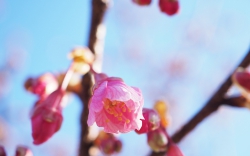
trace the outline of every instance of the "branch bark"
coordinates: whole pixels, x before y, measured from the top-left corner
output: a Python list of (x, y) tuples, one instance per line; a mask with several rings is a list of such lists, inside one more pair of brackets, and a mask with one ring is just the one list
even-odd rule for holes
[[(172, 136), (172, 140), (177, 143), (179, 142), (190, 132), (202, 121), (208, 116), (219, 108), (219, 106), (223, 104), (224, 100), (224, 97), (229, 88), (231, 87), (232, 83), (231, 78), (232, 74), (230, 74), (226, 80), (219, 88), (205, 105), (193, 118), (189, 121), (177, 132)], [(240, 67), (246, 68), (250, 63), (250, 49), (249, 51), (242, 61), (241, 62), (237, 67), (237, 68)]]
[[(91, 21), (89, 38), (88, 45), (89, 49), (98, 57), (97, 55), (102, 53), (103, 47), (104, 34), (106, 34), (101, 31), (103, 31), (102, 26), (102, 22), (106, 11), (108, 7), (108, 0), (92, 0), (92, 6)], [(80, 122), (81, 126), (80, 139), (79, 156), (88, 156), (89, 154), (89, 150), (92, 145), (92, 142), (87, 141), (88, 131), (89, 129), (87, 124), (88, 114), (89, 113), (88, 108), (88, 103), (91, 96), (91, 89), (93, 84), (92, 82), (91, 75), (92, 74), (88, 73), (87, 74), (83, 76), (81, 86), (82, 84), (82, 90), (80, 94), (78, 94), (83, 106), (83, 110), (82, 110)]]

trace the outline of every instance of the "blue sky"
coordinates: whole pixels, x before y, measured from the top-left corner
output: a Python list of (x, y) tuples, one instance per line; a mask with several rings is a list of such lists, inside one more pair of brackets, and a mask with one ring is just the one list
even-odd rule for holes
[[(179, 14), (170, 17), (160, 12), (157, 0), (147, 7), (140, 7), (132, 3), (132, 0), (114, 1), (106, 15), (105, 21), (107, 32), (105, 44), (103, 63), (103, 71), (111, 76), (122, 77), (127, 84), (141, 88), (145, 98), (145, 107), (151, 107), (155, 100), (162, 99), (169, 101), (172, 123), (168, 129), (171, 134), (192, 117), (204, 104), (220, 84), (234, 68), (246, 53), (249, 47), (250, 39), (250, 12), (249, 7), (250, 1), (202, 0), (180, 1), (181, 7)], [(36, 156), (56, 156), (52, 152), (45, 153), (49, 149), (64, 148), (64, 156), (76, 155), (79, 133), (79, 115), (81, 107), (77, 97), (71, 96), (69, 104), (64, 111), (64, 122), (61, 130), (47, 142), (40, 146), (32, 146), (31, 129), (28, 113), (36, 98), (23, 90), (23, 83), (28, 76), (36, 76), (48, 71), (56, 73), (66, 70), (70, 62), (66, 57), (68, 52), (75, 46), (87, 44), (90, 16), (90, 0), (78, 0), (74, 1), (64, 0), (60, 1), (56, 0), (30, 1), (0, 0), (0, 61), (4, 61), (7, 55), (17, 49), (23, 52), (25, 57), (21, 69), (11, 80), (12, 91), (5, 98), (8, 104), (4, 106), (10, 113), (5, 122), (11, 123), (7, 133), (10, 141), (5, 144), (11, 156), (16, 145), (23, 144), (30, 146)], [(232, 156), (244, 156), (250, 153), (248, 146), (250, 122), (250, 111), (246, 109), (238, 109), (227, 107), (221, 107), (217, 112), (213, 114), (201, 124), (179, 144), (184, 153), (188, 156), (219, 156), (223, 155)], [(146, 143), (146, 135), (139, 136), (132, 132), (120, 136), (124, 143), (124, 148), (120, 155), (145, 156), (149, 150)], [(173, 61), (184, 63), (182, 73), (175, 76), (168, 70)]]

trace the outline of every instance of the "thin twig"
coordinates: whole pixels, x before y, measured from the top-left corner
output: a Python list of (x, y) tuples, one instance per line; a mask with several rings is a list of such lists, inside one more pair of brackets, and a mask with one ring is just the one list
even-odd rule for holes
[[(103, 45), (104, 35), (100, 35), (101, 27), (104, 16), (108, 6), (108, 0), (92, 0), (92, 7), (91, 22), (88, 47), (95, 55), (98, 54), (102, 53), (102, 48), (99, 47)], [(82, 90), (79, 96), (83, 106), (83, 109), (81, 115), (81, 122), (80, 120), (81, 126), (80, 143), (79, 152), (79, 156), (88, 156), (89, 154), (89, 149), (92, 145), (92, 143), (87, 140), (88, 133), (88, 129), (87, 120), (89, 111), (88, 110), (88, 103), (91, 96), (91, 89), (93, 84), (92, 82), (90, 73), (87, 74), (82, 77)]]
[[(189, 121), (177, 132), (172, 136), (173, 141), (177, 143), (185, 136), (190, 132), (204, 119), (219, 108), (219, 106), (223, 104), (224, 97), (229, 88), (231, 87), (232, 83), (231, 78), (232, 74), (230, 74), (226, 80), (214, 94), (201, 110)], [(237, 67), (237, 68), (240, 67), (246, 68), (250, 63), (250, 49), (249, 51), (242, 61)]]

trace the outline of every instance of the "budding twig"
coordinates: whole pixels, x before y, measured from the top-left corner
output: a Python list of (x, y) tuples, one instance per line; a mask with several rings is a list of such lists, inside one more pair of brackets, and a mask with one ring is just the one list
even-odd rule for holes
[[(225, 100), (224, 98), (226, 93), (231, 86), (232, 85), (232, 81), (231, 78), (232, 74), (230, 74), (228, 78), (226, 80), (219, 88), (214, 94), (208, 101), (202, 109), (189, 121), (178, 131), (172, 136), (173, 141), (177, 143), (180, 142), (183, 138), (185, 136), (190, 132), (204, 119), (219, 108), (219, 106), (226, 102), (230, 102), (227, 104), (229, 105), (236, 102), (235, 101), (231, 99), (232, 100)], [(236, 70), (239, 66), (240, 67), (246, 68), (250, 63), (250, 49), (249, 51), (242, 61), (241, 62), (237, 67)]]

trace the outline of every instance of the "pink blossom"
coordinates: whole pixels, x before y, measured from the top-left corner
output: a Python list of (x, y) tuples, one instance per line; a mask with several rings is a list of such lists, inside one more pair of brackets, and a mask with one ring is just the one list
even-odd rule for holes
[(134, 0), (132, 1), (140, 5), (149, 5), (150, 4), (152, 0)]
[(93, 95), (90, 100), (89, 105), (89, 114), (87, 123), (90, 127), (95, 121), (98, 127), (104, 127), (104, 131), (110, 133), (119, 133), (117, 132), (125, 133), (136, 129), (140, 129), (142, 125), (141, 119), (144, 119), (142, 114), (143, 100), (141, 91), (137, 88), (128, 86), (124, 83), (122, 79), (114, 77), (107, 77), (103, 74), (99, 74), (95, 73), (96, 84), (93, 88)]
[(4, 147), (0, 145), (0, 156), (6, 156), (6, 153)]
[(18, 146), (16, 150), (16, 152), (15, 156), (33, 156), (32, 152), (26, 147), (22, 146)]
[(31, 117), (32, 123), (32, 134), (34, 141), (33, 143), (37, 145), (42, 143), (46, 141), (56, 132), (60, 129), (62, 122), (63, 119), (62, 114), (63, 98), (65, 94), (65, 90), (64, 92), (61, 88), (59, 88), (48, 96), (47, 98), (35, 107)]
[(160, 118), (156, 111), (152, 109), (143, 108), (143, 112), (144, 120), (142, 120), (142, 126), (140, 130), (135, 130), (136, 133), (141, 134), (146, 133), (150, 131), (155, 130), (158, 128), (159, 128), (160, 124)]

